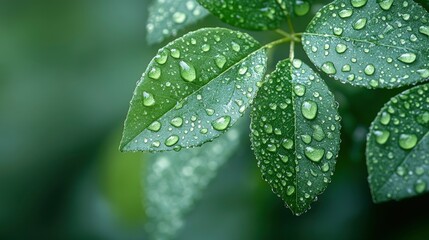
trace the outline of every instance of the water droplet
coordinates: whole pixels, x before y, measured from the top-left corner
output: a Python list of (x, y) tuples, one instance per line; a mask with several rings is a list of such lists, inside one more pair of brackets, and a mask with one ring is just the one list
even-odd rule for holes
[(240, 50), (240, 45), (234, 42), (232, 42), (232, 48), (235, 52), (239, 52)]
[(181, 12), (175, 12), (173, 15), (173, 21), (177, 23), (183, 23), (185, 21), (187, 16), (185, 16), (187, 15)]
[(351, 2), (352, 6), (357, 8), (362, 7), (367, 3), (367, 0), (351, 0)]
[(288, 156), (284, 155), (285, 156), (281, 155), (280, 154), (281, 161), (285, 163), (287, 163), (289, 159)]
[(273, 144), (268, 144), (267, 149), (269, 152), (276, 152), (277, 151), (277, 147)]
[(202, 50), (205, 52), (209, 51), (210, 49), (210, 45), (206, 44), (203, 44), (202, 46)]
[(429, 36), (429, 26), (423, 26), (419, 27), (419, 32), (427, 36)]
[(215, 58), (215, 63), (218, 68), (222, 69), (224, 66), (226, 62), (226, 58), (225, 56), (220, 54), (221, 55), (216, 55)]
[(365, 74), (370, 76), (374, 74), (375, 70), (375, 69), (374, 65), (370, 64), (368, 64), (365, 68), (364, 70)]
[(380, 7), (384, 10), (386, 10), (386, 11), (390, 9), (393, 3), (393, 0), (379, 0), (378, 2)]
[(222, 131), (226, 129), (229, 125), (231, 120), (231, 117), (229, 116), (224, 116), (217, 119), (212, 122), (212, 125), (215, 130)]
[(157, 67), (153, 67), (153, 69), (152, 67), (148, 74), (149, 77), (156, 80), (157, 79), (159, 79), (161, 75), (161, 69)]
[(415, 171), (416, 175), (419, 175), (420, 176), (424, 174), (424, 168), (420, 166), (418, 167), (416, 167)]
[(206, 112), (208, 116), (212, 116), (213, 115), (215, 111), (212, 109), (206, 109)]
[(321, 168), (322, 172), (328, 172), (330, 168), (329, 164), (328, 163), (324, 163)]
[(418, 72), (419, 74), (422, 78), (429, 78), (429, 69), (421, 69), (417, 70), (417, 74)]
[(387, 141), (390, 135), (390, 132), (385, 130), (376, 130), (378, 131), (374, 131), (375, 138), (377, 143), (381, 144), (385, 144)]
[(386, 125), (388, 125), (390, 121), (391, 117), (391, 115), (389, 113), (385, 112), (384, 111), (381, 115), (380, 120), (381, 124)]
[(152, 145), (151, 143), (152, 147), (154, 147), (158, 148), (159, 147), (161, 143), (158, 141), (154, 141), (153, 143), (152, 141)]
[(289, 196), (291, 196), (295, 191), (295, 187), (293, 186), (288, 186), (286, 190), (286, 194)]
[(301, 138), (304, 143), (307, 144), (311, 143), (312, 139), (311, 136), (310, 136), (306, 134), (305, 135), (301, 135)]
[(414, 148), (416, 146), (418, 139), (416, 135), (414, 134), (401, 134), (399, 137), (399, 146), (404, 149), (407, 150)]
[(152, 123), (148, 126), (148, 129), (154, 132), (158, 132), (159, 131), (161, 127), (161, 123), (157, 121), (156, 121)]
[(160, 52), (155, 58), (155, 60), (157, 63), (162, 65), (165, 64), (168, 58), (168, 54), (167, 51), (164, 50)]
[(317, 114), (318, 110), (318, 106), (316, 102), (312, 101), (304, 101), (301, 106), (301, 112), (303, 116), (307, 119), (311, 120), (315, 118)]
[(170, 53), (172, 57), (177, 59), (180, 58), (181, 53), (180, 52), (178, 49), (171, 49)]
[(179, 141), (179, 137), (177, 135), (173, 135), (169, 137), (168, 137), (165, 142), (165, 145), (169, 147), (174, 145)]
[(420, 124), (424, 125), (428, 123), (429, 123), (429, 112), (424, 112), (420, 114), (417, 117), (416, 121)]
[(351, 70), (351, 66), (349, 64), (345, 64), (342, 68), (341, 70), (344, 72), (350, 72)]
[(152, 94), (144, 91), (143, 94), (143, 105), (149, 107), (149, 106), (153, 106), (155, 104), (155, 100)]
[(398, 166), (396, 170), (396, 172), (399, 176), (403, 176), (404, 175), (406, 171), (404, 167), (402, 166)]
[(292, 65), (296, 68), (298, 69), (301, 68), (302, 64), (302, 61), (298, 59), (294, 59), (292, 62)]
[(398, 56), (398, 60), (399, 60), (404, 63), (413, 63), (416, 59), (417, 58), (416, 54), (412, 53), (406, 53), (402, 54), (399, 58)]
[(196, 78), (196, 73), (195, 68), (191, 65), (185, 62), (186, 61), (181, 61), (179, 62), (180, 68), (180, 73), (182, 78), (186, 81), (191, 82), (195, 80)]
[(365, 18), (360, 18), (362, 19), (358, 19), (353, 25), (353, 28), (356, 30), (360, 30), (364, 28), (367, 22), (367, 19)]
[(268, 134), (271, 134), (273, 132), (273, 128), (272, 125), (268, 124), (265, 124), (263, 127), (265, 132)]
[(341, 44), (337, 44), (336, 48), (336, 52), (340, 54), (345, 52), (347, 50), (347, 46), (344, 44), (343, 44), (339, 43)]
[(208, 130), (207, 128), (204, 128), (200, 130), (200, 133), (203, 134), (207, 134)]
[(336, 69), (333, 63), (331, 62), (326, 62), (322, 65), (321, 70), (327, 74), (331, 75), (336, 73)]
[(339, 12), (339, 16), (342, 18), (346, 18), (350, 17), (353, 13), (353, 10), (349, 9), (344, 9)]
[(311, 161), (318, 162), (323, 158), (325, 151), (324, 149), (320, 148), (316, 148), (308, 146), (305, 149), (304, 153), (307, 158), (311, 160)]
[(180, 117), (176, 117), (174, 118), (170, 121), (171, 125), (173, 125), (175, 127), (181, 127), (183, 124), (183, 119)]
[(305, 86), (301, 85), (297, 84), (299, 85), (295, 85), (294, 88), (294, 93), (298, 96), (302, 96), (304, 95), (306, 90)]
[(343, 31), (343, 28), (335, 27), (334, 27), (333, 31), (335, 35), (339, 36), (342, 35)]
[(317, 125), (314, 125), (312, 126), (313, 130), (313, 135), (312, 135), (315, 140), (320, 142), (321, 141), (325, 138), (325, 134), (321, 126)]
[(311, 6), (309, 2), (304, 0), (305, 1), (296, 1), (296, 4), (294, 6), (294, 11), (297, 16), (303, 16), (307, 14), (310, 10)]
[(289, 150), (292, 149), (294, 144), (292, 140), (290, 139), (285, 139), (282, 141), (282, 145), (285, 149)]
[(424, 182), (424, 181), (420, 179), (416, 181), (414, 188), (417, 194), (418, 192), (419, 194), (424, 192), (426, 189), (426, 182)]

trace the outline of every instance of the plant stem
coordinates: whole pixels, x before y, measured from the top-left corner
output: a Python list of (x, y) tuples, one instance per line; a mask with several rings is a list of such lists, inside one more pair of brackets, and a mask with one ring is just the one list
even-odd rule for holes
[(295, 33), (294, 27), (293, 26), (292, 21), (289, 15), (288, 15), (287, 19), (288, 27), (292, 35)]
[(291, 42), (291, 37), (289, 36), (282, 38), (275, 41), (269, 43), (263, 46), (262, 48), (266, 48), (269, 49), (287, 42)]
[(285, 31), (280, 29), (276, 29), (275, 32), (285, 37), (290, 37), (290, 34), (289, 33)]
[(290, 49), (289, 56), (290, 60), (293, 60), (294, 58), (294, 50), (295, 42), (293, 39), (290, 44)]

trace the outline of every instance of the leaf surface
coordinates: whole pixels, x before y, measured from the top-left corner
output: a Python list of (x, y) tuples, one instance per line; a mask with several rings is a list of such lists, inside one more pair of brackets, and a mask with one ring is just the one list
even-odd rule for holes
[(415, 84), (427, 80), (429, 76), (429, 15), (425, 9), (412, 1), (386, 0), (338, 0), (321, 9), (312, 20), (303, 36), (304, 49), (311, 60), (322, 71), (340, 81), (349, 83), (355, 86), (364, 86), (368, 88), (391, 88)]
[(384, 202), (392, 199), (397, 200), (421, 194), (428, 191), (429, 175), (429, 84), (425, 84), (407, 90), (391, 99), (382, 109), (372, 124), (368, 136), (366, 153), (369, 178), (368, 178), (374, 202)]
[(251, 116), (251, 141), (263, 177), (270, 185), (274, 193), (284, 200), (293, 213), (299, 215), (307, 211), (310, 206), (325, 189), (330, 181), (335, 167), (340, 141), (340, 118), (337, 111), (338, 106), (332, 94), (318, 74), (298, 59), (291, 61), (287, 59), (278, 64), (275, 71), (266, 79), (255, 98)]
[(159, 50), (158, 54), (150, 63), (136, 87), (125, 124), (121, 146), (122, 151), (153, 151), (176, 150), (198, 146), (217, 137), (228, 129), (243, 114), (250, 102), (256, 94), (257, 84), (263, 77), (266, 67), (266, 56), (265, 49), (261, 48), (260, 44), (247, 34), (220, 28), (210, 28), (192, 32), (172, 42), (165, 47)]

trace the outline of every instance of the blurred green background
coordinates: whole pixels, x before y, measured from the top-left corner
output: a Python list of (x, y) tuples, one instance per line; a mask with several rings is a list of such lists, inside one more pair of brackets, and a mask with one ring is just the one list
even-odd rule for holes
[[(147, 46), (145, 28), (150, 0), (38, 0), (2, 0), (0, 7), (0, 239), (148, 239), (143, 227), (144, 212), (140, 202), (141, 154), (122, 154), (117, 151), (121, 128), (135, 84), (151, 58), (164, 43), (154, 46)], [(369, 192), (364, 154), (367, 129), (378, 111), (388, 99), (402, 90), (368, 90), (352, 87), (327, 79), (329, 85), (340, 105), (340, 112), (343, 118), (342, 147), (333, 181), (309, 212), (300, 217), (295, 217), (272, 192), (260, 176), (248, 140), (244, 141), (234, 156), (220, 170), (219, 174), (187, 217), (186, 226), (178, 233), (178, 239), (378, 239), (429, 239), (429, 195), (397, 202), (373, 205)], [(287, 47), (281, 47), (271, 54), (271, 70), (276, 61), (288, 56)], [(205, 26), (226, 26), (212, 16), (187, 30)], [(273, 33), (250, 33), (264, 44), (278, 36)], [(297, 28), (302, 31), (311, 17), (299, 18)], [(300, 50), (296, 56), (308, 61)], [(313, 12), (322, 5), (315, 4)]]

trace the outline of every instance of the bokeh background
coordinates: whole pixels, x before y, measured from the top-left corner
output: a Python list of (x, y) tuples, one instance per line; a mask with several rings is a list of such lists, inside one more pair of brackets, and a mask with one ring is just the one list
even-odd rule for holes
[[(122, 154), (117, 151), (122, 125), (135, 84), (150, 60), (165, 43), (149, 46), (145, 39), (149, 0), (38, 0), (0, 0), (0, 239), (98, 239), (117, 240), (148, 239), (143, 226), (145, 217), (141, 201), (141, 154)], [(399, 202), (373, 204), (369, 192), (365, 162), (365, 141), (368, 127), (378, 111), (389, 98), (403, 90), (368, 90), (352, 87), (326, 79), (339, 104), (342, 117), (342, 147), (333, 181), (309, 212), (300, 217), (295, 217), (272, 192), (260, 176), (248, 139), (242, 142), (240, 148), (224, 166), (187, 217), (185, 226), (178, 234), (177, 239), (224, 239), (429, 239), (429, 194)], [(206, 26), (226, 26), (213, 17), (208, 18), (180, 33)], [(271, 53), (271, 70), (276, 61), (288, 57), (287, 47), (280, 47)], [(274, 33), (250, 33), (264, 44), (278, 36)], [(311, 17), (305, 17), (296, 22), (298, 30), (303, 30)], [(308, 62), (301, 50), (296, 55)], [(314, 4), (313, 12), (322, 5)]]

